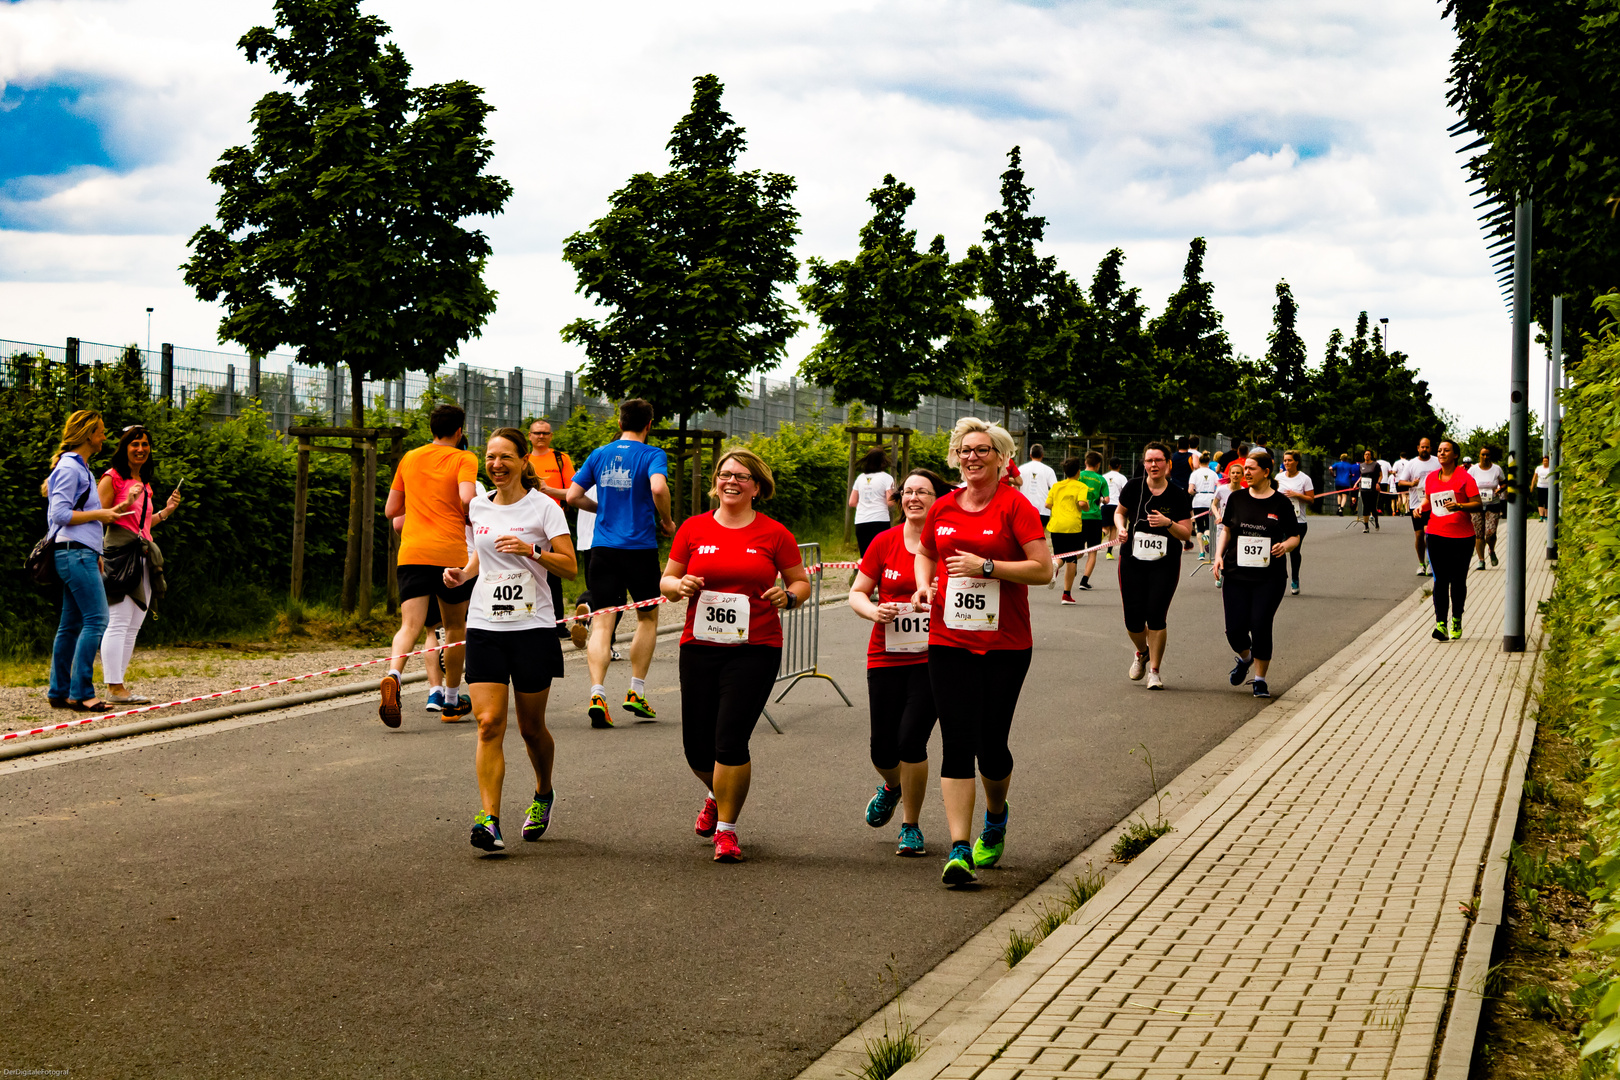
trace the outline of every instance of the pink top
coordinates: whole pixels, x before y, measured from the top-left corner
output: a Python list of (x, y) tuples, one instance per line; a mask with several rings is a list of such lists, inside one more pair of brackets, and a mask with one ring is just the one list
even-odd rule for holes
[[(151, 487), (148, 483), (130, 512), (115, 518), (115, 523), (137, 533), (147, 540), (152, 540), (151, 525), (154, 512), (151, 501)], [(112, 479), (113, 489), (113, 496), (108, 506), (116, 505), (124, 500), (127, 490), (134, 481), (124, 479), (115, 469), (109, 468), (102, 476)]]

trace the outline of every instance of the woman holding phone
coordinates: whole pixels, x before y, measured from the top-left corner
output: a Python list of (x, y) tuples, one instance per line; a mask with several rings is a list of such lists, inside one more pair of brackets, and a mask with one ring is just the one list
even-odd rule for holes
[[(172, 517), (182, 500), (178, 484), (161, 509), (154, 511), (151, 485), (155, 470), (150, 434), (141, 424), (125, 427), (109, 468), (102, 474), (97, 491), (103, 506), (131, 501), (131, 510), (109, 524), (105, 535), (106, 555), (109, 567), (116, 558), (138, 561), (139, 571), (115, 578), (110, 571), (106, 584), (109, 606), (108, 625), (101, 642), (100, 651), (109, 702), (120, 705), (149, 703), (148, 698), (130, 693), (124, 683), (136, 641), (153, 599), (152, 527)], [(155, 563), (161, 575), (161, 555)]]

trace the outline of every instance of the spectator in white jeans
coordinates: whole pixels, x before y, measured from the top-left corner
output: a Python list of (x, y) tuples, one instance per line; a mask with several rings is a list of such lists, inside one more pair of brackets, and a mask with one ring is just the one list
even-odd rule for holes
[[(108, 688), (106, 700), (115, 704), (145, 704), (149, 699), (130, 693), (124, 683), (136, 640), (153, 598), (152, 527), (174, 515), (181, 499), (177, 486), (162, 509), (154, 513), (151, 483), (155, 470), (150, 437), (144, 426), (132, 425), (124, 429), (111, 464), (99, 481), (98, 492), (104, 505), (116, 506), (128, 499), (132, 508), (109, 524), (105, 553), (108, 570), (108, 624), (101, 643), (102, 674)], [(125, 585), (119, 585), (117, 568), (125, 559), (139, 562)]]

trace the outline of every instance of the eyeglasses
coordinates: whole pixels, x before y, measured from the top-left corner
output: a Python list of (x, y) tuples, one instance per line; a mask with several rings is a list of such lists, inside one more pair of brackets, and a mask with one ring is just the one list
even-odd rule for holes
[(530, 437), (537, 438), (551, 435), (553, 432), (547, 431), (532, 430), (532, 428), (529, 433)]
[(993, 446), (985, 446), (965, 447), (958, 448), (958, 458), (986, 457), (997, 452)]
[(718, 483), (746, 483), (754, 480), (753, 474), (749, 473), (722, 472), (717, 474), (715, 478)]

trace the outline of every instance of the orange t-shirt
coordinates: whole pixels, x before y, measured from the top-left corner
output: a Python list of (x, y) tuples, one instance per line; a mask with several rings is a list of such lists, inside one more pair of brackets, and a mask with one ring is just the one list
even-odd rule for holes
[[(559, 451), (549, 450), (541, 454), (531, 453), (528, 458), (543, 486), (567, 490), (575, 470), (572, 462), (568, 455)], [(561, 500), (554, 500), (560, 505)]]
[(475, 482), (478, 462), (472, 453), (448, 446), (430, 444), (415, 449), (404, 455), (391, 483), (391, 489), (405, 492), (406, 505), (398, 561), (400, 565), (464, 566), (468, 555), (465, 536), (466, 516), (459, 494), (459, 484)]

